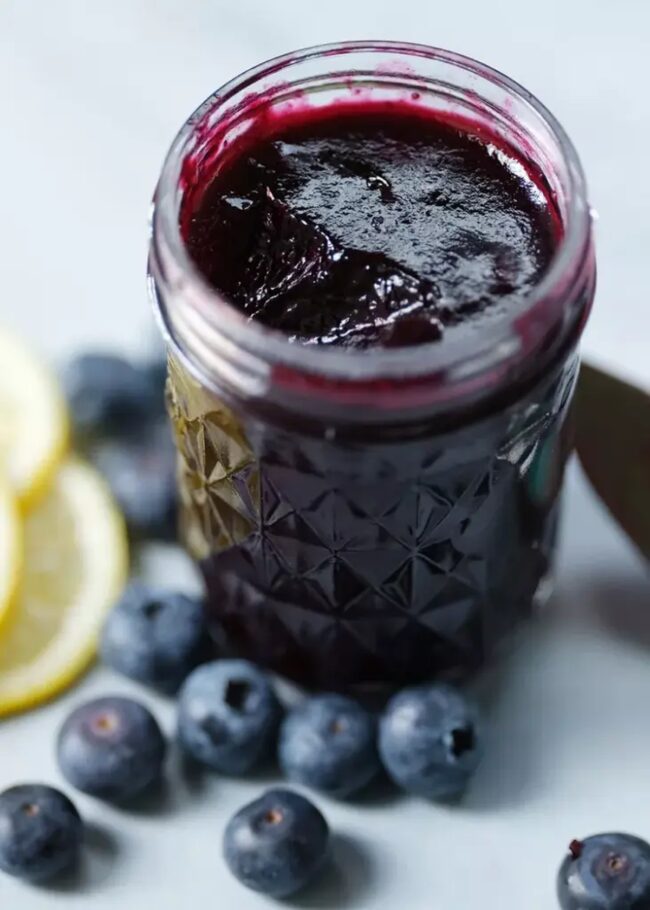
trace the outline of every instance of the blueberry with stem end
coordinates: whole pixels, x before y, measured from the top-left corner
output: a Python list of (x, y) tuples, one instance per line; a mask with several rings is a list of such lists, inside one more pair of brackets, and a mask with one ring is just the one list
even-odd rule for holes
[(0, 869), (10, 875), (34, 882), (45, 881), (73, 866), (79, 857), (83, 836), (83, 822), (76, 808), (67, 796), (52, 787), (38, 784), (23, 784), (9, 789), (0, 794)]
[(231, 872), (246, 887), (276, 898), (286, 898), (301, 890), (314, 879), (326, 861), (329, 845), (329, 828), (321, 812), (305, 797), (290, 790), (272, 789), (241, 809), (229, 822), (224, 833), (223, 846), (224, 857)]
[(72, 786), (86, 793), (111, 802), (127, 802), (140, 794), (160, 779), (166, 752), (166, 741), (156, 720), (146, 707), (131, 699), (115, 696), (100, 698), (83, 704), (71, 713), (60, 730), (57, 743), (57, 755), (60, 768), (64, 776)]
[(595, 835), (582, 840), (573, 840), (559, 871), (557, 881), (557, 894), (562, 910), (650, 910), (650, 843), (629, 834), (611, 833)]
[(379, 773), (380, 765), (376, 742), (377, 729), (374, 717), (353, 699), (335, 694), (323, 694), (306, 699), (289, 713), (282, 723), (279, 739), (278, 753), (280, 766), (289, 779), (336, 797), (345, 798), (363, 789)]

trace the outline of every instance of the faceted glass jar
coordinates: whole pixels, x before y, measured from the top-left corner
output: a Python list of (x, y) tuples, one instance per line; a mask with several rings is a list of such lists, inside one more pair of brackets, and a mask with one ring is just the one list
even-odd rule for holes
[[(154, 200), (149, 285), (169, 349), (168, 401), (178, 446), (183, 539), (205, 574), (212, 627), (225, 646), (306, 684), (332, 688), (387, 686), (440, 676), (460, 676), (481, 666), (548, 590), (564, 468), (571, 446), (571, 402), (578, 371), (577, 345), (594, 296), (595, 265), (584, 179), (575, 151), (554, 117), (524, 89), (482, 64), (445, 51), (413, 45), (362, 43), (310, 49), (264, 64), (220, 89), (185, 123), (166, 160)], [(382, 100), (408, 100), (468, 123), (503, 142), (543, 184), (558, 211), (564, 230), (553, 260), (538, 286), (467, 343), (434, 342), (407, 349), (336, 350), (295, 345), (273, 330), (248, 320), (201, 277), (183, 243), (183, 220), (233, 142), (262, 117), (299, 104), (350, 104), (359, 93)]]

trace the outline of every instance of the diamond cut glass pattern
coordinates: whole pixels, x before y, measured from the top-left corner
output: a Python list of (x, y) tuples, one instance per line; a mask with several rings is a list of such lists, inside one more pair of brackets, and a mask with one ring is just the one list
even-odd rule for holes
[(339, 434), (332, 440), (285, 429), (231, 409), (199, 384), (175, 361), (171, 362), (168, 401), (177, 436), (185, 542), (204, 570), (214, 628), (237, 651), (307, 683), (331, 687), (405, 682), (440, 675), (460, 675), (479, 666), (507, 633), (531, 610), (538, 587), (549, 571), (555, 535), (559, 491), (570, 442), (569, 404), (576, 374), (574, 358), (564, 369), (510, 408), (444, 435), (430, 430), (387, 441), (348, 441)]

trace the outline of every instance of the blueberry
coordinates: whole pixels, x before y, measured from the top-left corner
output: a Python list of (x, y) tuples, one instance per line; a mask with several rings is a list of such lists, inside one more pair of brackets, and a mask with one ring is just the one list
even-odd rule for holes
[(482, 749), (477, 710), (462, 693), (448, 685), (439, 684), (416, 687), (402, 691), (391, 699), (380, 721), (379, 748), (382, 761), (390, 777), (405, 790), (431, 799), (448, 800), (460, 796), (479, 763)]
[(376, 724), (372, 715), (353, 699), (337, 695), (324, 694), (306, 699), (285, 718), (280, 731), (278, 755), (282, 770), (292, 780), (334, 796), (343, 798), (359, 791), (373, 779), (380, 769), (376, 743)]
[(573, 841), (558, 873), (557, 888), (561, 910), (648, 910), (650, 906), (650, 844), (636, 837), (625, 834), (614, 833), (596, 835), (581, 841)]
[(176, 692), (188, 673), (209, 656), (210, 645), (204, 621), (202, 600), (177, 593), (164, 591), (139, 583), (133, 583), (127, 589), (108, 617), (101, 638), (101, 656), (110, 667), (128, 677), (150, 685), (170, 694)]
[(79, 856), (83, 835), (83, 823), (73, 803), (61, 792), (48, 786), (33, 784), (14, 786), (0, 794), (0, 869), (13, 876), (32, 881), (44, 881), (74, 865)]
[(177, 537), (177, 507), (176, 454), (168, 421), (161, 420), (139, 435), (134, 435), (130, 438), (104, 439), (92, 446), (88, 454), (90, 459), (103, 475), (124, 515), (132, 537), (170, 541), (175, 541)]
[(272, 789), (244, 807), (229, 821), (224, 834), (223, 850), (226, 863), (235, 877), (248, 888), (276, 898), (285, 898), (304, 888), (315, 876), (327, 858), (329, 842), (329, 831), (327, 823), (320, 811), (307, 799), (298, 793), (283, 789)]
[(178, 730), (179, 740), (184, 750), (199, 762), (218, 772), (234, 775), (245, 773), (261, 760), (272, 754), (281, 713), (279, 702), (267, 677), (253, 665), (243, 660), (219, 660), (201, 666), (192, 672), (183, 685), (179, 699)]
[(98, 433), (128, 432), (161, 411), (159, 396), (147, 372), (122, 357), (108, 353), (90, 352), (74, 358), (63, 371), (63, 383), (76, 434), (81, 438)]
[(161, 402), (164, 402), (168, 368), (166, 352), (162, 351), (146, 363), (145, 368), (149, 376), (151, 382), (160, 398)]
[(61, 771), (70, 784), (88, 794), (113, 802), (124, 802), (138, 795), (160, 778), (166, 751), (166, 743), (158, 724), (150, 712), (139, 703), (125, 697), (104, 697), (89, 702), (77, 708), (64, 722), (58, 737), (57, 754)]

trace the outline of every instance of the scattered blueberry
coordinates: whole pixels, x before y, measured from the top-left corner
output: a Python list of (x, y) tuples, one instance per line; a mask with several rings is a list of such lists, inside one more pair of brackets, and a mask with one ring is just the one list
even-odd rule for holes
[(204, 622), (203, 603), (200, 599), (161, 590), (136, 582), (129, 586), (108, 617), (103, 630), (100, 649), (102, 658), (110, 667), (128, 677), (173, 694), (192, 670), (208, 657), (210, 650), (209, 640)]
[(181, 689), (179, 699), (178, 728), (179, 741), (186, 752), (199, 762), (218, 772), (234, 775), (245, 773), (262, 759), (272, 754), (275, 737), (281, 714), (280, 705), (268, 678), (252, 664), (242, 660), (218, 660), (201, 666), (192, 672)]
[(481, 735), (478, 723), (478, 712), (462, 693), (448, 685), (439, 684), (422, 686), (404, 690), (391, 699), (380, 722), (379, 747), (381, 758), (388, 774), (402, 789), (429, 798), (443, 800), (453, 799), (462, 793), (480, 761), (482, 750)]
[(145, 368), (160, 400), (164, 405), (165, 390), (167, 378), (167, 359), (166, 352), (163, 351), (145, 364)]
[(306, 699), (287, 715), (281, 727), (278, 750), (280, 766), (290, 779), (333, 796), (344, 798), (361, 790), (374, 778), (380, 769), (376, 743), (376, 724), (372, 715), (353, 699), (338, 695), (324, 694)]
[(223, 849), (225, 860), (233, 875), (248, 888), (276, 898), (288, 897), (305, 887), (315, 876), (328, 857), (329, 831), (327, 823), (320, 811), (308, 800), (300, 794), (285, 789), (272, 789), (240, 810), (229, 822), (224, 833)]
[(82, 438), (97, 433), (127, 432), (144, 421), (151, 419), (152, 413), (160, 413), (159, 396), (149, 374), (121, 356), (97, 352), (90, 352), (79, 356), (70, 361), (63, 373), (63, 383), (76, 433)]
[(150, 538), (167, 541), (175, 541), (177, 537), (177, 508), (176, 453), (167, 419), (162, 419), (140, 434), (135, 434), (130, 438), (103, 439), (95, 444), (88, 453), (92, 462), (104, 476), (124, 515), (131, 535), (136, 538)]
[(0, 794), (0, 869), (13, 876), (32, 881), (44, 881), (74, 865), (79, 856), (83, 835), (83, 823), (73, 803), (60, 791), (44, 785), (27, 784), (13, 787)]
[(89, 702), (77, 708), (67, 719), (60, 730), (57, 746), (58, 761), (63, 775), (76, 788), (91, 795), (114, 802), (124, 802), (138, 795), (160, 778), (166, 751), (166, 743), (158, 724), (150, 712), (139, 703), (125, 697), (104, 697)]
[(561, 910), (648, 910), (650, 906), (650, 844), (636, 837), (626, 834), (612, 833), (592, 836), (582, 841), (573, 841), (558, 873), (557, 888)]

